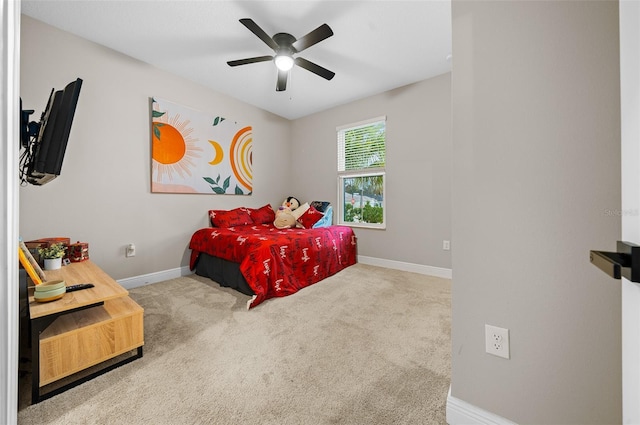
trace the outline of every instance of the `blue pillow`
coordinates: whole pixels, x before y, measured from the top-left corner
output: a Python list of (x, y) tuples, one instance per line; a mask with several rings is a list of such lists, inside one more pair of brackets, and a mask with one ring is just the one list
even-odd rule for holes
[(311, 227), (313, 228), (328, 227), (332, 225), (332, 206), (328, 206), (326, 209), (322, 218)]

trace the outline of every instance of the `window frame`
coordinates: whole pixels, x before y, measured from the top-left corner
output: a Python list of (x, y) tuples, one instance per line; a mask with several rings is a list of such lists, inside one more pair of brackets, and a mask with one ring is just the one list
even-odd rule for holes
[[(350, 124), (340, 126), (336, 127), (337, 155), (337, 168), (340, 168), (341, 154), (344, 161), (344, 152), (340, 152), (340, 133), (346, 130), (362, 127), (382, 121), (385, 123), (385, 167), (376, 167), (364, 168), (342, 171), (337, 170), (337, 192), (338, 196), (337, 209), (337, 224), (352, 227), (385, 230), (387, 222), (386, 212), (386, 150), (387, 146), (386, 129), (386, 116), (377, 117)], [(345, 209), (345, 199), (344, 182), (346, 179), (362, 177), (372, 177), (375, 176), (382, 176), (382, 223), (370, 223), (348, 222), (344, 220)]]
[[(338, 211), (337, 224), (352, 227), (379, 229), (383, 230), (386, 229), (386, 206), (384, 194), (386, 189), (386, 171), (382, 168), (376, 168), (377, 171), (362, 172), (360, 169), (358, 173), (352, 172), (338, 173), (338, 196), (342, 198), (338, 202)], [(383, 182), (383, 197), (382, 204), (383, 216), (382, 223), (372, 223), (350, 222), (344, 221), (344, 215), (345, 211), (344, 204), (345, 193), (343, 189), (345, 179), (361, 177), (369, 177), (371, 176), (382, 176)]]

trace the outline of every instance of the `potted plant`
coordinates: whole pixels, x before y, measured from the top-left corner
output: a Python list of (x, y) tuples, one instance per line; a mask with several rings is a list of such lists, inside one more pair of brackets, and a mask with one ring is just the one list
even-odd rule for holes
[(62, 243), (55, 243), (47, 247), (37, 249), (38, 253), (44, 260), (44, 264), (45, 270), (55, 270), (61, 268), (61, 262), (62, 258), (65, 254), (66, 248)]

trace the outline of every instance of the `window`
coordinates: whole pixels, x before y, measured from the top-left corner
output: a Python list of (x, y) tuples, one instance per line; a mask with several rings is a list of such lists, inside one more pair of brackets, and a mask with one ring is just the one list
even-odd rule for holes
[(386, 228), (386, 215), (384, 198), (385, 184), (386, 132), (386, 117), (379, 117), (374, 119), (339, 127), (337, 129), (338, 161), (338, 224), (344, 225), (382, 229)]

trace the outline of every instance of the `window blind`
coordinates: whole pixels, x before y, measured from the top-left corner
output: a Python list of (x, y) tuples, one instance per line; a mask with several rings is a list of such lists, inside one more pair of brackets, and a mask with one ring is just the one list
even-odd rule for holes
[(373, 119), (343, 126), (337, 128), (338, 154), (338, 171), (340, 172), (378, 168), (384, 168), (386, 157), (386, 117), (379, 117)]

